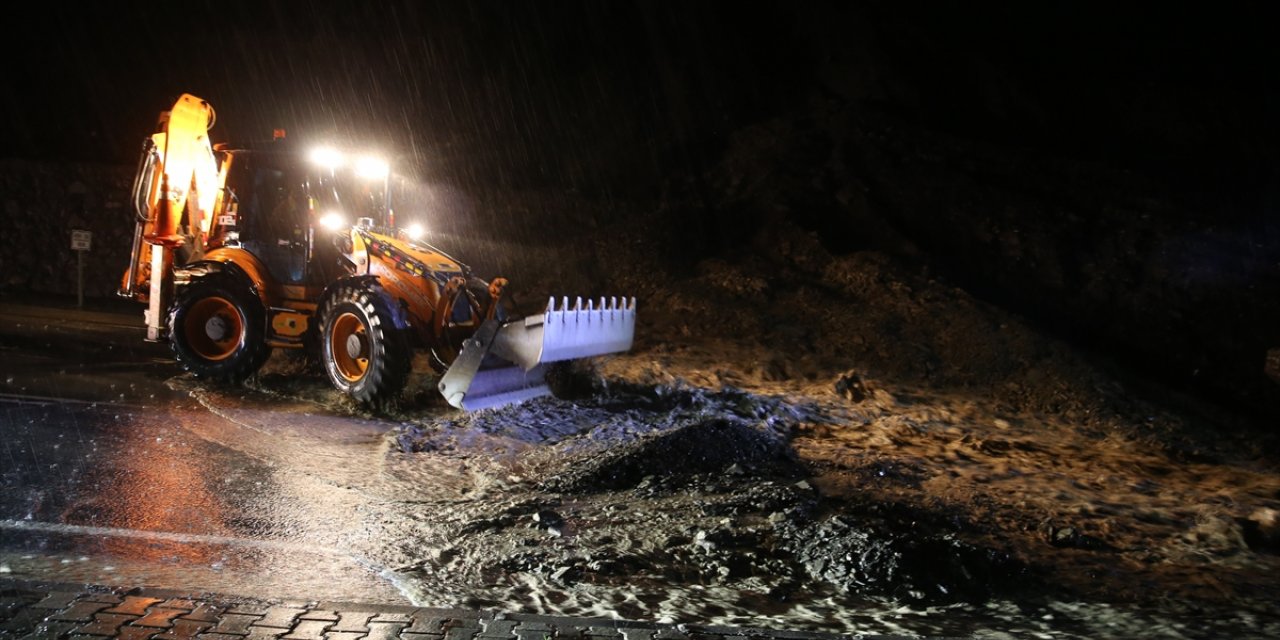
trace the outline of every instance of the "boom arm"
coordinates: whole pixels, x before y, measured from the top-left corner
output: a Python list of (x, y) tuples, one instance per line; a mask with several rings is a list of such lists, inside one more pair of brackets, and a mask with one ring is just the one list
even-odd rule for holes
[[(198, 245), (209, 231), (213, 217), (212, 212), (220, 190), (219, 169), (207, 134), (216, 117), (209, 103), (185, 93), (176, 102), (171, 110), (161, 113), (156, 133), (152, 134), (146, 146), (134, 187), (134, 201), (138, 220), (131, 262), (120, 294), (148, 301), (149, 306), (146, 316), (148, 340), (160, 340), (164, 327), (163, 313), (167, 306), (169, 272), (173, 263), (171, 250), (186, 243), (187, 235), (195, 236)], [(182, 228), (185, 214), (187, 229)]]
[(150, 244), (172, 248), (183, 245), (184, 239), (179, 226), (184, 212), (188, 211), (188, 223), (193, 234), (198, 229), (202, 234), (208, 232), (211, 219), (210, 213), (218, 192), (218, 168), (207, 133), (214, 121), (214, 111), (208, 103), (190, 94), (183, 94), (171, 110), (160, 115), (159, 131), (151, 136), (158, 154), (158, 165), (146, 199), (148, 228), (144, 234), (145, 240)]

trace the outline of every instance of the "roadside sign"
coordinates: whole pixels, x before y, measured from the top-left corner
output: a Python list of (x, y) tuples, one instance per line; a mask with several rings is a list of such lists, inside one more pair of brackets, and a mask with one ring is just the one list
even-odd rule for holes
[(92, 232), (85, 230), (73, 230), (71, 237), (71, 249), (77, 251), (89, 251), (91, 247)]
[(77, 308), (83, 308), (84, 286), (84, 253), (91, 249), (92, 233), (87, 230), (72, 230), (71, 239), (71, 249), (75, 251), (77, 255)]

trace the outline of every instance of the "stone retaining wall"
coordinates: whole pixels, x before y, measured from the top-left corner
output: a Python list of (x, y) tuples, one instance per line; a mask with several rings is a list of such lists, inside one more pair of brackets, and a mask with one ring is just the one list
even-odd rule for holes
[(92, 232), (92, 247), (85, 255), (85, 296), (106, 297), (114, 295), (127, 266), (135, 224), (129, 205), (129, 192), (132, 185), (133, 167), (116, 165), (4, 159), (0, 161), (0, 207), (3, 229), (0, 233), (0, 292), (33, 292), (55, 294), (75, 294), (77, 278), (77, 257), (71, 247), (71, 230), (80, 229)]

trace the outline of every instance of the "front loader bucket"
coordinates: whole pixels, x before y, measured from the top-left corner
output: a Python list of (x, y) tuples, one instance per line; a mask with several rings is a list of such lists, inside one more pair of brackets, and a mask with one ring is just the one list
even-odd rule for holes
[(499, 406), (549, 394), (544, 378), (544, 364), (626, 351), (631, 348), (634, 336), (636, 312), (635, 300), (599, 299), (599, 305), (592, 299), (584, 306), (581, 297), (571, 309), (568, 298), (564, 298), (558, 311), (552, 297), (544, 314), (500, 324), (495, 320), (486, 321), (471, 339), (466, 340), (457, 358), (442, 378), (439, 387), (442, 394), (454, 407), (470, 410)]

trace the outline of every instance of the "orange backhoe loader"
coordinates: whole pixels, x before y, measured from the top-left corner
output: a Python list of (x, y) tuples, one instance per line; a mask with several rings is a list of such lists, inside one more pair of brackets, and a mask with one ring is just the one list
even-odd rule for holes
[(543, 370), (550, 363), (630, 350), (636, 318), (635, 300), (550, 301), (542, 314), (516, 319), (507, 317), (503, 278), (485, 281), (472, 275), (469, 268), (421, 239), (415, 229), (396, 229), (387, 164), (371, 157), (350, 157), (328, 148), (304, 153), (281, 140), (251, 147), (212, 146), (208, 134), (216, 119), (211, 105), (188, 93), (160, 117), (156, 132), (146, 139), (133, 190), (137, 226), (131, 260), (119, 293), (149, 304), (145, 314), (148, 341), (168, 340), (180, 364), (197, 377), (237, 383), (257, 371), (275, 348), (308, 350), (320, 361), (334, 387), (364, 403), (378, 406), (396, 397), (408, 381), (414, 349), (426, 349), (441, 375), (439, 389), (452, 406), (469, 410), (495, 406), (548, 394)]

